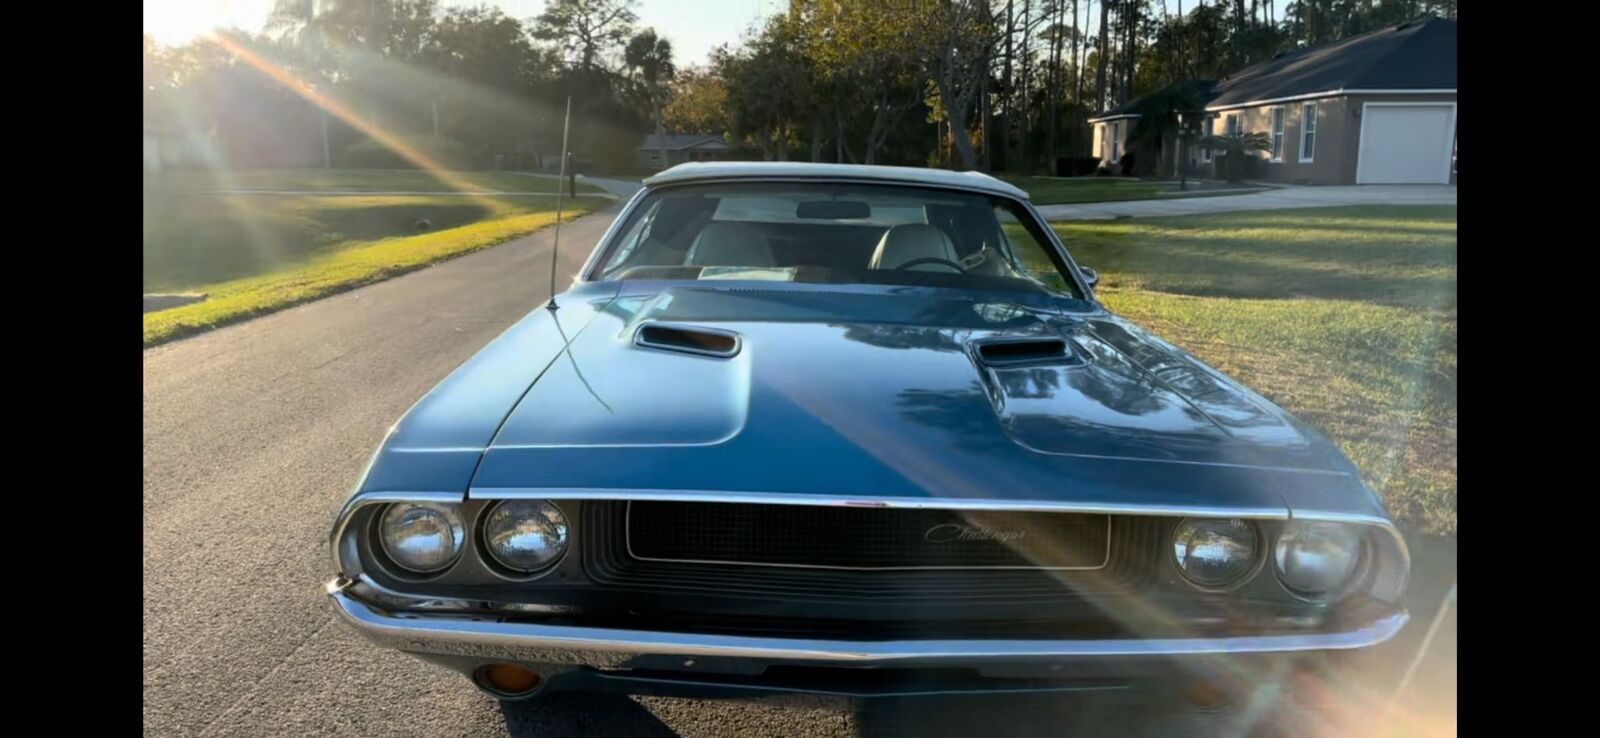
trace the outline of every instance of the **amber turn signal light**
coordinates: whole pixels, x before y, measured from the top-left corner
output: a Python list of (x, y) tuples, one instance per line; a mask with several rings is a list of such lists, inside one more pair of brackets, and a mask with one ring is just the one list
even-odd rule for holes
[(538, 674), (526, 668), (512, 664), (492, 664), (485, 667), (481, 673), (482, 678), (487, 685), (497, 691), (510, 695), (517, 695), (532, 691), (538, 687), (542, 680)]

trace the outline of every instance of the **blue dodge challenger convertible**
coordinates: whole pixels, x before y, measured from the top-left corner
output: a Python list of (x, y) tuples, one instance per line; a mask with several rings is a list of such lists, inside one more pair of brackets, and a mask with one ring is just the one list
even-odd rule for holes
[(1388, 640), (1404, 625), (1408, 553), (1379, 499), (1332, 443), (1261, 396), (1103, 307), (1094, 297), (1095, 271), (1077, 264), (1019, 189), (983, 174), (883, 167), (780, 163), (707, 163), (680, 165), (646, 180), (603, 237), (571, 288), (520, 320), (426, 395), (391, 429), (332, 528), (330, 603), (345, 622), (376, 642), (458, 670), (499, 699), (520, 699), (564, 689), (700, 696), (750, 696), (800, 692), (868, 697), (920, 693), (1222, 687), (1231, 699), (1252, 699), (1296, 672), (1328, 673), (1347, 654)]

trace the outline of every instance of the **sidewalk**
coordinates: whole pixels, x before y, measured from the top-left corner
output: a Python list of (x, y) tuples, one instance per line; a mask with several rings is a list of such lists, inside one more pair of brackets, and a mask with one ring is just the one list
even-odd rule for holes
[(613, 195), (624, 201), (631, 197), (636, 192), (644, 186), (640, 181), (587, 176), (580, 173), (576, 176), (578, 180), (603, 188)]
[[(625, 201), (643, 186), (640, 181), (587, 176), (581, 173), (575, 175), (577, 180), (586, 183), (602, 188), (611, 196)], [(546, 179), (557, 179), (557, 175), (542, 173), (514, 171), (510, 173), (518, 175)]]
[(1358, 205), (1456, 205), (1457, 187), (1449, 185), (1367, 185), (1363, 186), (1282, 186), (1272, 190), (1243, 195), (1036, 206), (1038, 210), (1047, 220), (1086, 220), (1198, 214), (1234, 211)]

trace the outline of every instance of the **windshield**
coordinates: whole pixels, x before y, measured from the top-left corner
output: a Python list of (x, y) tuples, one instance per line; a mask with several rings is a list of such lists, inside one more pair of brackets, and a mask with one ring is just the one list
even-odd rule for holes
[(1013, 200), (979, 194), (900, 186), (829, 183), (722, 183), (664, 189), (646, 196), (600, 258), (599, 279), (747, 279), (836, 284), (893, 284), (1045, 292), (1081, 300), (1084, 296), (1058, 252), (1022, 206)]

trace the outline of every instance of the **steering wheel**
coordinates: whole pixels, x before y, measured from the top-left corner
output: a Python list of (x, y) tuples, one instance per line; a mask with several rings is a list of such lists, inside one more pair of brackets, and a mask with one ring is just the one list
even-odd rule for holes
[(959, 263), (936, 257), (920, 257), (903, 263), (895, 267), (894, 270), (905, 270), (918, 265), (931, 263), (950, 267), (954, 269), (959, 273), (965, 274), (966, 270)]

